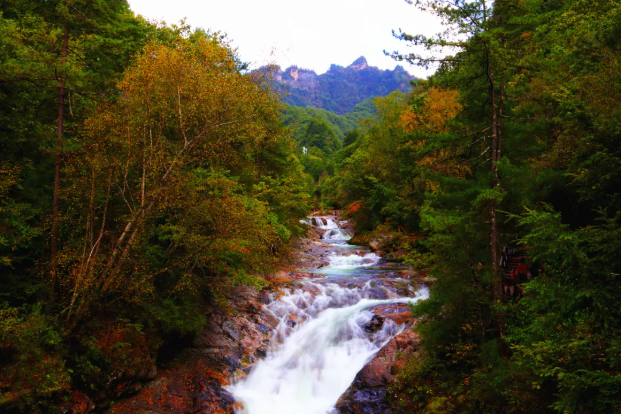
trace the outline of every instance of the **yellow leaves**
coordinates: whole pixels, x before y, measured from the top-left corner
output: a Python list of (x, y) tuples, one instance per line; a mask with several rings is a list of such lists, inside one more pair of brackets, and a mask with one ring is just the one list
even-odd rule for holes
[(459, 96), (457, 90), (445, 90), (434, 87), (429, 90), (424, 102), (424, 106), (416, 111), (411, 108), (402, 113), (400, 121), (400, 126), (408, 132), (421, 131), (427, 133), (439, 133), (448, 131), (446, 125), (447, 121), (452, 119), (461, 111), (462, 105), (458, 102)]
[[(415, 108), (409, 108), (402, 112), (399, 121), (399, 126), (407, 132), (419, 132), (427, 135), (445, 133), (449, 131), (448, 122), (457, 116), (463, 107), (459, 102), (459, 93), (455, 90), (443, 89), (432, 87), (424, 98), (422, 104)], [(448, 147), (430, 151), (416, 160), (417, 165), (435, 172), (448, 176), (463, 178), (471, 172), (469, 167), (458, 162), (454, 153)], [(413, 149), (419, 153), (425, 151), (425, 147), (434, 141), (420, 138), (415, 141), (409, 141), (406, 146)], [(438, 188), (438, 183), (430, 180), (425, 180), (425, 186), (428, 191), (436, 192)]]
[(469, 166), (458, 162), (455, 158), (452, 152), (448, 149), (441, 149), (424, 157), (417, 162), (420, 165), (428, 168), (433, 171), (439, 172), (446, 176), (462, 178), (471, 173), (471, 170)]

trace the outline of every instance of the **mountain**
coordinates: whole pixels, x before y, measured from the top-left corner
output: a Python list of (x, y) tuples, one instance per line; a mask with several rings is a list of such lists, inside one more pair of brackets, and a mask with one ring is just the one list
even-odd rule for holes
[(279, 66), (261, 69), (271, 71), (275, 84), (283, 89), (285, 93), (284, 102), (295, 106), (321, 108), (342, 115), (348, 113), (358, 104), (372, 97), (384, 96), (396, 90), (406, 91), (410, 89), (410, 81), (417, 79), (407, 73), (403, 67), (398, 65), (392, 70), (383, 70), (369, 65), (364, 57), (359, 57), (350, 66), (344, 67), (333, 64), (325, 74), (317, 75), (314, 71), (291, 66), (283, 71)]

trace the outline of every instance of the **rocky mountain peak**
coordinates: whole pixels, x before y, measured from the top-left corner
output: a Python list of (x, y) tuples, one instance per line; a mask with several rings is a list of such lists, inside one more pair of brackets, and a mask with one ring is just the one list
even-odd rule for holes
[(364, 69), (368, 67), (368, 64), (366, 59), (364, 56), (360, 56), (362, 57), (357, 58), (352, 64), (347, 67), (354, 70), (360, 70)]
[(406, 91), (410, 89), (409, 81), (415, 78), (398, 65), (395, 70), (383, 70), (369, 65), (365, 57), (361, 56), (345, 68), (335, 64), (331, 65), (329, 70), (325, 73), (318, 75), (312, 70), (299, 67), (295, 65), (287, 67), (283, 70), (279, 67), (264, 67), (259, 70), (268, 71), (273, 78), (275, 84), (285, 92), (283, 101), (291, 105), (303, 107), (309, 106), (317, 108), (322, 108), (337, 114), (344, 114), (352, 110), (355, 106), (371, 97), (384, 96), (395, 90)]

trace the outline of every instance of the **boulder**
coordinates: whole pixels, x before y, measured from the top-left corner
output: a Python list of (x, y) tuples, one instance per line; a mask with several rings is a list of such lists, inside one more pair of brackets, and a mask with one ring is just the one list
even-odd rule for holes
[(405, 324), (410, 325), (414, 322), (414, 318), (410, 309), (407, 304), (389, 304), (378, 306), (372, 309), (372, 312), (377, 316), (383, 319), (388, 319), (393, 320), (397, 324)]
[[(280, 320), (262, 308), (262, 293), (247, 285), (233, 288), (227, 295), (233, 309), (228, 312), (216, 306), (206, 307), (204, 312), (208, 315), (207, 324), (203, 332), (195, 338), (191, 349), (187, 350), (170, 368), (157, 372), (150, 368), (140, 373), (143, 378), (156, 377), (154, 381), (144, 384), (133, 381), (125, 381), (117, 383), (121, 386), (117, 396), (123, 397), (131, 393), (135, 395), (127, 399), (116, 401), (110, 412), (118, 413), (231, 413), (235, 411), (233, 398), (224, 388), (234, 374), (245, 373), (250, 364), (261, 358), (266, 356), (272, 331), (278, 324)], [(263, 302), (270, 300), (264, 291)], [(109, 402), (105, 396), (100, 402)]]
[(408, 329), (397, 336), (386, 344), (375, 357), (357, 374), (353, 383), (339, 399), (336, 405), (338, 413), (393, 413), (393, 409), (390, 404), (388, 393), (388, 388), (399, 368), (408, 355), (419, 349), (420, 340), (417, 334), (412, 330)]

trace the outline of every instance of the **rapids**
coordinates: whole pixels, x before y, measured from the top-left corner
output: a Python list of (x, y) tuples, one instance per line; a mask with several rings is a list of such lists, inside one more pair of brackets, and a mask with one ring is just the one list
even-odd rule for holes
[[(401, 278), (388, 276), (387, 271), (378, 269), (381, 258), (368, 251), (351, 252), (357, 248), (343, 249), (344, 238), (324, 238), (332, 247), (328, 266), (310, 272), (323, 274), (325, 278), (305, 278), (291, 289), (282, 290), (280, 296), (274, 293), (265, 308), (280, 321), (273, 333), (273, 346), (265, 358), (254, 365), (247, 376), (234, 382), (227, 388), (247, 413), (328, 413), (335, 410), (334, 406), (341, 395), (350, 385), (357, 374), (389, 340), (404, 330), (405, 326), (397, 324), (391, 319), (384, 319), (381, 329), (374, 331), (366, 330), (375, 315), (370, 309), (383, 304), (415, 302), (428, 297), (428, 288), (414, 289)], [(332, 218), (312, 217), (307, 221), (323, 229), (342, 231)], [(401, 290), (394, 288), (398, 285), (408, 287)]]

